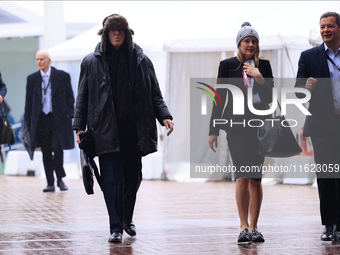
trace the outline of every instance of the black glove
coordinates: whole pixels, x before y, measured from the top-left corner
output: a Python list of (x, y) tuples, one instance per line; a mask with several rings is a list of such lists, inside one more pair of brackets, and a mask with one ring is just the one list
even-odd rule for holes
[(95, 157), (95, 153), (94, 144), (93, 140), (91, 136), (88, 132), (83, 132), (79, 134), (80, 143), (79, 144), (79, 148), (83, 150), (87, 154), (88, 158), (92, 159)]

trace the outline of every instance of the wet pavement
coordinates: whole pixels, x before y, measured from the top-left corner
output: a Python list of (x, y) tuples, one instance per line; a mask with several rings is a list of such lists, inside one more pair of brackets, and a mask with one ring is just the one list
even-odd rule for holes
[(108, 218), (102, 194), (97, 185), (95, 186), (95, 194), (88, 196), (85, 192), (80, 179), (64, 179), (69, 190), (65, 192), (43, 193), (42, 189), (46, 186), (46, 180), (38, 177), (21, 177), (0, 175), (0, 254), (52, 254), (219, 254), (340, 254), (340, 242), (324, 242), (319, 239), (323, 228), (320, 223), (317, 189), (311, 186), (275, 185), (264, 185), (264, 199), (258, 227), (266, 239), (264, 243), (238, 245), (236, 241), (239, 231), (239, 223), (234, 196), (235, 182), (181, 183), (162, 181), (143, 181), (138, 195), (134, 219), (138, 234), (133, 238), (124, 233), (122, 244), (108, 243), (109, 233)]

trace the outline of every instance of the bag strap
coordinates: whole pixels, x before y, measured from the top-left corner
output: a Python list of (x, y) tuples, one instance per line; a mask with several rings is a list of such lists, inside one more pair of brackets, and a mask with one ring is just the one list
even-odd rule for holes
[(101, 183), (101, 177), (99, 173), (98, 168), (96, 164), (93, 159), (92, 160), (91, 158), (89, 162), (91, 166), (94, 171), (94, 173), (96, 177), (98, 184), (100, 187), (102, 191), (103, 191)]
[[(267, 111), (268, 109), (269, 111), (269, 104), (268, 103), (264, 103), (264, 105)], [(277, 103), (280, 110), (280, 114), (281, 112), (281, 108), (279, 100), (277, 100)], [(277, 116), (276, 111), (275, 109), (275, 113), (274, 116), (276, 117)]]
[[(280, 111), (281, 114), (281, 108), (280, 103), (277, 99), (277, 101)], [(276, 110), (275, 111), (276, 113)]]

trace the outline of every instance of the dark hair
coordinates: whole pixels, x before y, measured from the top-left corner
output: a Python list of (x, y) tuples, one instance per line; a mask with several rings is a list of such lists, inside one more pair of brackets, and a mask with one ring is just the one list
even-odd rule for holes
[(340, 15), (338, 13), (334, 12), (327, 12), (321, 15), (323, 16), (320, 17), (320, 21), (321, 23), (321, 19), (323, 18), (332, 17), (330, 16), (335, 17), (336, 21), (337, 24), (340, 29)]

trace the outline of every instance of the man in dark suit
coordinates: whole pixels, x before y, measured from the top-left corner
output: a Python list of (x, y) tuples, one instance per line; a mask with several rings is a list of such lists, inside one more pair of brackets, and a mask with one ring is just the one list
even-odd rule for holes
[(55, 192), (54, 181), (54, 170), (57, 178), (57, 185), (61, 191), (69, 190), (61, 178), (66, 176), (63, 166), (63, 150), (74, 148), (74, 137), (72, 129), (72, 119), (74, 116), (74, 97), (69, 74), (63, 71), (50, 67), (51, 60), (47, 51), (38, 51), (36, 55), (36, 59), (39, 70), (27, 77), (26, 96), (24, 120), (27, 124), (30, 135), (32, 150), (40, 146), (43, 156), (43, 161), (47, 182), (47, 187), (42, 191), (47, 192)]
[[(316, 163), (317, 177), (320, 204), (321, 222), (325, 227), (320, 238), (324, 241), (340, 240), (340, 174), (339, 170), (340, 158), (340, 53), (339, 49), (340, 43), (340, 17), (338, 13), (332, 12), (327, 12), (320, 17), (320, 31), (323, 42), (320, 46), (310, 49), (301, 53), (295, 87), (305, 88), (311, 92), (311, 98), (309, 102), (309, 111), (312, 115), (306, 117), (306, 121), (304, 127), (304, 136), (310, 136), (312, 140), (314, 152), (314, 158)], [(304, 97), (303, 95), (297, 94), (298, 97)]]

